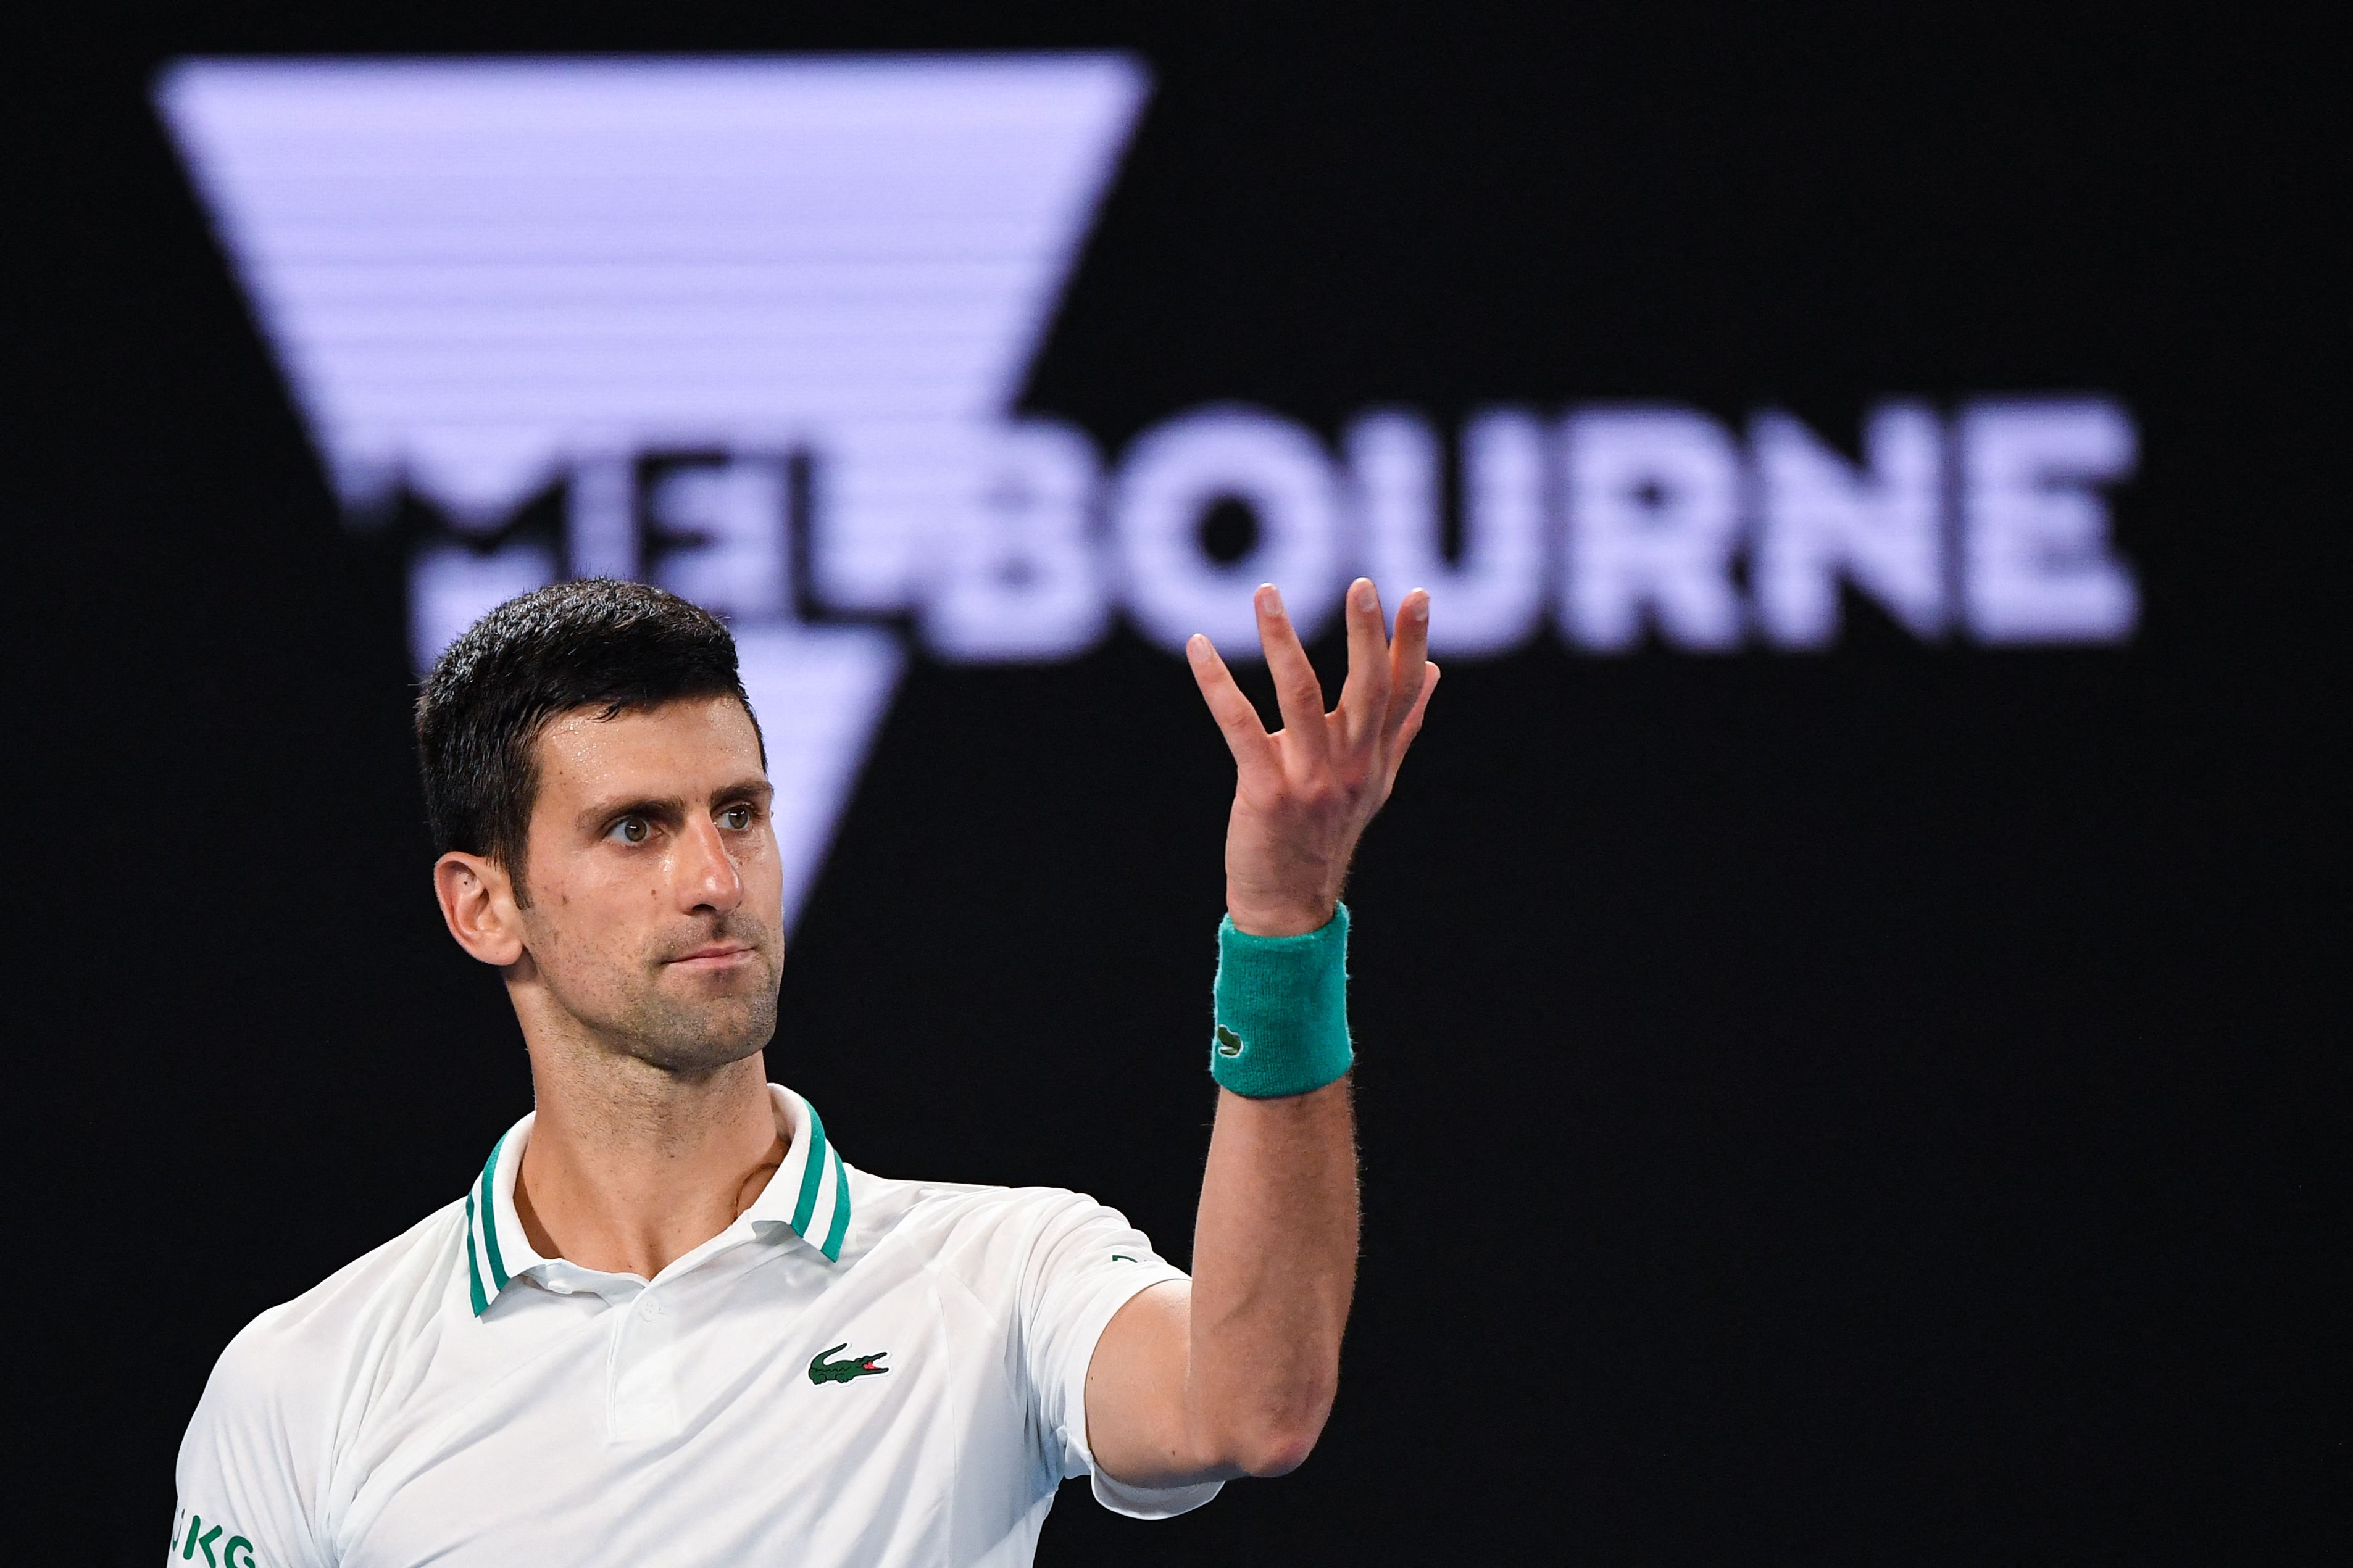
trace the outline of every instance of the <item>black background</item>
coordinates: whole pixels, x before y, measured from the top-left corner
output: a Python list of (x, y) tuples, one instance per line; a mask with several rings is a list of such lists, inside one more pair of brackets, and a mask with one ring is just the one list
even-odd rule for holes
[[(16, 1339), (57, 1479), (16, 1515), (79, 1561), (148, 1561), (172, 1512), (172, 1454), (215, 1354), (241, 1323), (456, 1195), (529, 1090), (503, 995), (439, 931), (408, 751), (401, 584), (355, 545), (145, 96), (155, 66), (181, 53), (1131, 47), (1157, 87), (1025, 399), (1087, 426), (1107, 448), (1201, 401), (1255, 399), (1325, 432), (1363, 405), (1672, 397), (1733, 418), (1777, 404), (1839, 439), (1880, 395), (2100, 390), (2134, 409), (2145, 457), (2115, 509), (2144, 608), (2128, 648), (2031, 651), (1917, 643), (1859, 605), (1830, 654), (1573, 658), (1555, 643), (1455, 668), (1353, 886), (1366, 1240), (1339, 1408), (1307, 1468), (1149, 1528), (1065, 1497), (1040, 1562), (1971, 1560), (2346, 1561), (2343, 1300), (2346, 905), (2337, 635), (2344, 573), (2343, 259), (2313, 227), (2342, 198), (2332, 47), (2243, 6), (2201, 20), (2060, 9), (1796, 16), (1639, 8), (908, 11), (689, 5), (91, 9), (40, 20), (15, 151), (33, 193), (20, 255), (12, 687), (31, 701), (17, 782)], [(857, 1163), (891, 1174), (1079, 1186), (1122, 1206), (1181, 1258), (1211, 1100), (1199, 1064), (1229, 765), (1180, 664), (1124, 631), (1083, 661), (1032, 669), (913, 668), (798, 928), (772, 1070), (813, 1096)]]

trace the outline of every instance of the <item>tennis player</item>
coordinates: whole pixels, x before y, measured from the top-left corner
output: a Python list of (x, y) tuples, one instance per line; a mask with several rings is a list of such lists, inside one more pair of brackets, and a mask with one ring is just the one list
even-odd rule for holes
[(1152, 1519), (1198, 1507), (1231, 1477), (1282, 1475), (1305, 1459), (1332, 1407), (1358, 1237), (1340, 890), (1360, 833), (1388, 795), (1433, 689), (1424, 593), (1407, 595), (1391, 641), (1371, 582), (1347, 593), (1348, 679), (1331, 713), (1275, 588), (1257, 591), (1257, 622), (1283, 720), (1271, 736), (1205, 637), (1187, 647), (1194, 676), (1238, 763), (1208, 1059), (1219, 1088), (1187, 1279), (1118, 1213), (1078, 1194), (889, 1179), (852, 1165), (833, 1130), (856, 1128), (856, 1106), (818, 1109), (766, 1076), (783, 957), (780, 875), (762, 739), (723, 625), (659, 589), (599, 579), (536, 591), (491, 611), (440, 658), (418, 702), (417, 721), (441, 912), (459, 946), (502, 973), (527, 1046), (535, 1099), (453, 1203), (242, 1331), (216, 1365), (181, 1447), (169, 1561), (214, 1568), (565, 1563), (1026, 1565), (1060, 1481), (1082, 1473), (1111, 1509)]

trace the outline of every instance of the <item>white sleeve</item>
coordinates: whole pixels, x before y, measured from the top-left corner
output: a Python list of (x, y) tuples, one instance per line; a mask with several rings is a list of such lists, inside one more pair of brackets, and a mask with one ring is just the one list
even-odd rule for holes
[(193, 1562), (212, 1568), (327, 1568), (311, 1523), (318, 1488), (318, 1445), (299, 1435), (324, 1391), (301, 1389), (301, 1375), (273, 1345), (270, 1313), (258, 1320), (236, 1338), (216, 1364), (181, 1445), (176, 1466), (177, 1503), (168, 1562), (185, 1568)]
[(1155, 1285), (1187, 1278), (1153, 1251), (1147, 1238), (1117, 1212), (1080, 1194), (1057, 1194), (1051, 1212), (1038, 1234), (1024, 1268), (1021, 1298), (1024, 1356), (1030, 1384), (1049, 1441), (1060, 1445), (1062, 1475), (1090, 1474), (1096, 1500), (1117, 1512), (1138, 1519), (1166, 1519), (1199, 1507), (1217, 1494), (1222, 1482), (1155, 1490), (1129, 1486), (1105, 1476), (1097, 1467), (1086, 1437), (1085, 1382), (1095, 1348), (1110, 1321), (1134, 1295)]

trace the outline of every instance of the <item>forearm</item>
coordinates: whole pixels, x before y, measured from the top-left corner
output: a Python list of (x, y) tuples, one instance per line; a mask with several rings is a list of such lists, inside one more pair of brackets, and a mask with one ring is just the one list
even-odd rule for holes
[(1308, 1093), (1259, 1100), (1221, 1089), (1196, 1226), (1185, 1399), (1187, 1428), (1197, 1452), (1218, 1468), (1264, 1475), (1286, 1472), (1303, 1460), (1327, 1417), (1336, 1388), (1339, 1350), (1354, 1285), (1358, 1234), (1357, 1173), (1349, 1079)]
[(1226, 843), (1227, 907), (1244, 963), (1230, 991), (1221, 958), (1213, 1068), (1222, 1087), (1197, 1223), (1191, 1282), (1142, 1290), (1112, 1319), (1089, 1364), (1085, 1411), (1094, 1458), (1110, 1475), (1140, 1485), (1165, 1486), (1239, 1474), (1273, 1475), (1297, 1467), (1319, 1436), (1336, 1391), (1340, 1343), (1354, 1288), (1359, 1220), (1351, 1094), (1345, 1006), (1345, 922), (1326, 934), (1358, 836), (1391, 790), (1400, 761), (1419, 731), (1439, 670), (1426, 660), (1429, 595), (1408, 594), (1390, 640), (1372, 582), (1359, 578), (1347, 593), (1349, 672), (1337, 709), (1325, 712), (1320, 683), (1273, 587), (1254, 595), (1259, 631), (1285, 724), (1271, 736), (1206, 637), (1187, 644), (1196, 679), (1238, 764)]

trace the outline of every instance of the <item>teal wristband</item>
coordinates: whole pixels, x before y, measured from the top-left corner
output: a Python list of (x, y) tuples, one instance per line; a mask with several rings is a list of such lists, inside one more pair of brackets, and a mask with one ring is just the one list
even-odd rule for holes
[(1348, 1071), (1354, 1060), (1346, 1017), (1346, 907), (1342, 903), (1325, 926), (1304, 935), (1270, 938), (1242, 933), (1228, 916), (1219, 927), (1220, 961), (1213, 990), (1214, 1023), (1209, 1068), (1218, 1084), (1240, 1095), (1261, 1099), (1299, 1095), (1327, 1085)]

